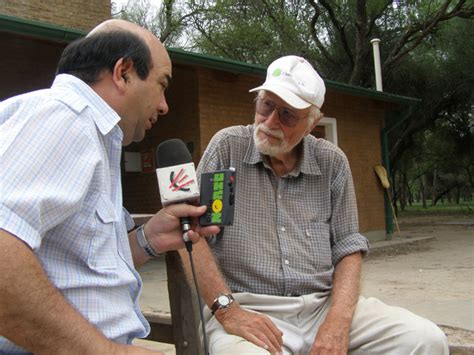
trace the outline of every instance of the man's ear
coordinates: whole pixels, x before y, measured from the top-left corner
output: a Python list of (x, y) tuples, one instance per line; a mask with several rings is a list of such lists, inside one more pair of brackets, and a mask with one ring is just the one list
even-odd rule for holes
[(126, 89), (127, 84), (128, 84), (131, 77), (131, 73), (133, 70), (133, 60), (129, 59), (120, 58), (116, 63), (113, 70), (112, 76), (114, 82), (118, 89), (122, 91)]

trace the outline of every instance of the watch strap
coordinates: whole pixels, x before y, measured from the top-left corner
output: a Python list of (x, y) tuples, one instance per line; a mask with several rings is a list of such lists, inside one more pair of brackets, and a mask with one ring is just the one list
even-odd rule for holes
[(146, 237), (144, 229), (144, 224), (139, 226), (136, 230), (137, 239), (138, 243), (147, 255), (153, 258), (156, 258), (160, 256), (160, 253), (156, 252), (156, 251), (151, 245)]
[[(234, 296), (233, 298), (232, 294), (219, 294), (217, 298), (214, 301), (210, 309), (211, 309), (211, 313), (214, 315), (216, 311), (220, 309), (224, 309), (230, 307), (233, 302), (234, 302)], [(224, 296), (228, 298), (229, 300), (228, 304), (227, 305), (223, 305), (219, 302), (219, 298), (221, 297)]]

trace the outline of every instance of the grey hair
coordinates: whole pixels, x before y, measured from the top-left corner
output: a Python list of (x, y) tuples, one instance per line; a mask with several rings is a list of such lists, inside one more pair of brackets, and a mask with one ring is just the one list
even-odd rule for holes
[(308, 116), (308, 126), (311, 126), (313, 123), (314, 125), (315, 120), (319, 120), (322, 116), (323, 115), (318, 107), (314, 105), (312, 105), (311, 104), (310, 109)]

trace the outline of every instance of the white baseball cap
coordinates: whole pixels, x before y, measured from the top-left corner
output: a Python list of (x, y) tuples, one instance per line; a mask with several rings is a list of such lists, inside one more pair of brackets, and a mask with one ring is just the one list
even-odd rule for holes
[(260, 86), (248, 91), (251, 92), (262, 90), (266, 90), (278, 96), (292, 107), (298, 109), (305, 109), (312, 105), (322, 108), (326, 88), (323, 80), (307, 60), (298, 56), (291, 55), (282, 57), (276, 60), (269, 65), (265, 82)]

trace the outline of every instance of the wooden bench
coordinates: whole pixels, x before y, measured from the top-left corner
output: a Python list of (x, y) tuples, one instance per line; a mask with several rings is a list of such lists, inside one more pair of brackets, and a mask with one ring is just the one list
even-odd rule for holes
[(186, 279), (182, 265), (180, 255), (176, 252), (168, 252), (166, 255), (166, 262), (168, 281), (168, 288), (170, 304), (171, 316), (167, 314), (144, 313), (144, 315), (149, 322), (152, 330), (146, 339), (159, 342), (174, 344), (176, 349), (176, 355), (204, 355), (204, 352), (199, 331), (200, 324), (199, 307), (195, 290), (190, 287)]

